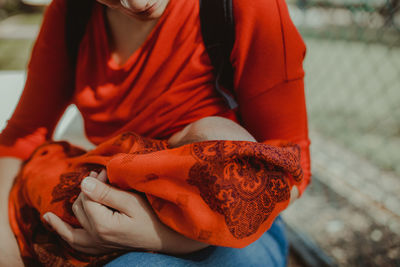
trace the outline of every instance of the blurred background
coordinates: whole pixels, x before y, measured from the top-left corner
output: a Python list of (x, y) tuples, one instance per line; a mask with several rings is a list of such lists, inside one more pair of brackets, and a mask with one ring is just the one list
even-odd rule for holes
[(313, 183), (303, 198), (286, 212), (285, 217), (288, 223), (307, 234), (326, 253), (342, 266), (400, 266), (400, 53), (400, 0), (293, 0), (288, 2), (293, 20), (307, 43), (308, 51), (305, 63), (306, 75), (306, 91), (309, 119), (313, 173)]
[[(308, 48), (305, 64), (306, 74), (306, 92), (310, 129), (313, 177), (313, 182), (303, 197), (287, 210), (284, 215), (293, 243), (290, 266), (400, 266), (400, 0), (287, 0), (292, 18), (305, 40)], [(21, 92), (25, 77), (25, 69), (32, 45), (39, 28), (46, 0), (0, 0), (0, 129), (10, 115)]]

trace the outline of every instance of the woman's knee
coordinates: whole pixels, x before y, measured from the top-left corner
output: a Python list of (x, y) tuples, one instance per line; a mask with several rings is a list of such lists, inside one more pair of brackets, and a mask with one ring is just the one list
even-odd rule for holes
[(239, 263), (234, 266), (272, 266), (281, 267), (286, 266), (287, 262), (288, 248), (288, 243), (284, 231), (284, 227), (279, 216), (269, 230), (265, 233), (256, 241), (244, 248), (240, 249), (218, 248), (214, 256), (223, 262)]

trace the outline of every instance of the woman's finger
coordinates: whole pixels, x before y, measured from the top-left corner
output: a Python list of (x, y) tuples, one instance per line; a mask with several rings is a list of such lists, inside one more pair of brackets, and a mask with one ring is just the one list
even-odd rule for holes
[(90, 176), (96, 178), (98, 177), (98, 173), (94, 171), (91, 171), (89, 175)]
[(63, 221), (56, 215), (50, 212), (47, 213), (42, 216), (56, 232), (69, 244), (73, 247), (94, 247), (95, 243), (92, 238), (86, 230), (82, 229), (76, 229), (72, 227), (67, 223)]
[(82, 205), (86, 215), (91, 224), (91, 227), (96, 231), (94, 232), (98, 233), (100, 228), (102, 229), (107, 227), (105, 226), (112, 224), (113, 220), (114, 213), (111, 209), (104, 205), (94, 201), (91, 199), (85, 196), (85, 198), (82, 202)]
[(91, 233), (92, 233), (92, 226), (85, 212), (82, 202), (83, 198), (85, 198), (85, 194), (81, 193), (80, 194), (72, 206), (72, 209), (75, 216), (78, 220), (82, 227), (87, 231)]
[(123, 213), (133, 218), (132, 210), (135, 210), (135, 206), (140, 205), (141, 200), (140, 196), (117, 189), (106, 184), (94, 178), (88, 177), (83, 180), (81, 184), (82, 192), (92, 200), (100, 204), (110, 207)]
[(297, 186), (293, 186), (292, 191), (291, 189), (290, 200), (290, 204), (294, 203), (297, 200), (299, 196), (299, 191)]
[(106, 252), (110, 250), (105, 250), (100, 248), (96, 246), (90, 247), (72, 246), (71, 247), (78, 251), (88, 254), (97, 255), (106, 253)]
[(106, 169), (102, 169), (102, 171), (98, 174), (96, 178), (100, 181), (104, 183), (106, 182), (108, 178), (107, 175)]
[(114, 212), (105, 206), (91, 200), (87, 198), (87, 199), (82, 202), (86, 213), (90, 222), (92, 226), (93, 231), (92, 233), (94, 237), (104, 244), (115, 244), (115, 242), (119, 243), (116, 238), (120, 237), (120, 232), (123, 225), (124, 219), (128, 219), (133, 220), (126, 215), (118, 212)]

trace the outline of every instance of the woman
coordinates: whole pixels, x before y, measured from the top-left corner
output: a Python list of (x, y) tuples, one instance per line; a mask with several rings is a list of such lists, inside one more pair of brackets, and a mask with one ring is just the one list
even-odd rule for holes
[[(302, 150), (302, 165), (306, 180), (298, 187), (301, 193), (309, 182), (309, 165), (307, 125), (304, 96), (302, 63), (305, 49), (301, 38), (292, 24), (284, 1), (253, 1), (233, 0), (236, 38), (231, 60), (235, 70), (234, 83), (242, 121), (249, 133), (233, 121), (237, 121), (235, 112), (229, 109), (213, 87), (214, 75), (201, 37), (198, 13), (199, 1), (162, 0), (150, 1), (101, 1), (103, 5), (96, 4), (85, 35), (80, 46), (76, 71), (75, 91), (70, 90), (74, 70), (69, 67), (63, 30), (65, 26), (65, 0), (54, 0), (46, 13), (42, 28), (31, 57), (26, 86), (17, 109), (1, 136), (2, 155), (26, 159), (36, 147), (50, 137), (56, 123), (68, 104), (75, 103), (84, 117), (86, 134), (93, 143), (98, 144), (125, 131), (133, 131), (145, 136), (160, 139), (169, 139), (170, 146), (178, 146), (185, 143), (216, 139), (254, 141), (253, 136), (258, 142), (270, 139), (285, 139), (299, 144)], [(119, 242), (110, 242), (105, 236), (113, 236), (121, 227), (104, 206), (93, 206), (93, 217), (87, 219), (95, 229), (87, 227), (78, 235), (53, 214), (46, 214), (45, 219), (70, 245), (78, 250), (94, 254), (119, 249), (140, 248), (178, 254), (193, 252), (208, 246), (184, 237), (159, 223), (152, 212), (139, 196), (126, 193), (89, 178), (97, 186), (90, 192), (85, 190), (85, 183), (81, 184), (83, 192), (75, 206), (99, 203), (107, 205), (111, 199), (129, 200), (129, 207), (119, 204), (114, 208), (120, 211), (124, 209), (139, 211), (142, 219), (128, 220), (133, 225), (119, 233)], [(241, 252), (232, 249), (214, 248), (203, 250), (187, 257), (192, 260), (212, 264), (211, 259), (225, 260), (236, 255), (248, 262), (254, 255), (251, 249), (264, 250), (265, 257), (275, 257), (276, 264), (283, 265), (286, 252), (281, 228), (277, 222), (270, 233)], [(0, 163), (8, 168), (2, 168), (1, 195), (1, 210), (6, 214), (7, 196), (20, 161), (15, 159), (3, 159)], [(139, 262), (139, 258), (150, 264), (158, 262), (179, 264), (182, 258), (171, 257), (160, 254), (136, 253), (128, 254), (116, 260), (117, 265), (125, 260)], [(7, 221), (3, 216), (1, 224), (1, 236), (13, 241), (5, 249), (18, 261), (18, 251)], [(96, 224), (102, 217), (107, 231), (96, 231)], [(76, 217), (83, 217), (82, 212), (74, 210)], [(107, 197), (101, 197), (103, 192), (108, 192)], [(101, 176), (95, 172), (90, 176)], [(267, 258), (257, 260), (264, 263)]]

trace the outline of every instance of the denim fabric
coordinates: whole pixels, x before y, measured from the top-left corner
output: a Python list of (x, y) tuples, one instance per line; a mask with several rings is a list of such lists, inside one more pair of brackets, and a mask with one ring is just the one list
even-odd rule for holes
[(138, 252), (130, 252), (114, 260), (105, 266), (109, 267), (140, 266), (158, 266), (178, 267), (185, 266), (244, 266), (248, 267), (253, 266), (265, 266), (278, 267), (287, 265), (288, 245), (284, 231), (284, 226), (281, 218), (279, 216), (268, 231), (255, 242), (248, 246), (242, 249), (238, 249), (223, 247), (218, 247), (212, 246), (196, 252), (184, 256), (176, 257), (163, 254), (157, 254)]

